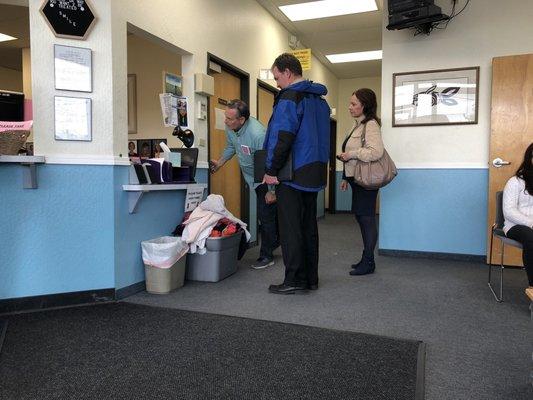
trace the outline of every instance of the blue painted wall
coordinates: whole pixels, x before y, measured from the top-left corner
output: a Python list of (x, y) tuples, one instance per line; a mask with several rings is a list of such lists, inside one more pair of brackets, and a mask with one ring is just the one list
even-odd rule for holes
[(128, 194), (122, 190), (122, 185), (128, 182), (128, 167), (114, 167), (114, 233), (115, 249), (114, 272), (115, 278), (114, 287), (118, 289), (126, 287), (145, 280), (144, 269), (141, 251), (141, 241), (147, 240), (163, 236), (170, 235), (177, 225), (183, 220), (184, 206), (186, 191), (170, 191), (148, 192), (143, 195), (134, 214), (128, 214)]
[(380, 191), (380, 228), (379, 249), (450, 253), (474, 255), (484, 255), (486, 251), (488, 169), (402, 169), (395, 180)]
[(41, 165), (37, 167), (39, 189), (22, 189), (22, 166), (2, 164), (0, 168), (0, 216), (1, 226), (0, 251), (0, 299), (109, 288), (114, 288), (113, 211), (113, 166), (79, 166)]
[(128, 214), (127, 192), (122, 191), (122, 185), (128, 182), (128, 167), (114, 166), (38, 165), (38, 189), (22, 189), (22, 167), (18, 165), (2, 165), (0, 169), (0, 220), (2, 224), (0, 247), (2, 258), (0, 265), (0, 299), (6, 299), (81, 291), (115, 288), (119, 289), (144, 280), (144, 269), (141, 256), (140, 241), (170, 234), (183, 217), (185, 191), (151, 192), (143, 195), (136, 214)]

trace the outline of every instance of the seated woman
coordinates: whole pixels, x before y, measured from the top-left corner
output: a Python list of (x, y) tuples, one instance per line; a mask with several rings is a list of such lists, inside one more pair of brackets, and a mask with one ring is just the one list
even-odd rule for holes
[(524, 159), (514, 176), (509, 179), (505, 186), (503, 196), (503, 212), (505, 221), (503, 230), (508, 238), (518, 241), (523, 245), (523, 263), (526, 270), (530, 287), (533, 287), (533, 142), (527, 149), (524, 155)]

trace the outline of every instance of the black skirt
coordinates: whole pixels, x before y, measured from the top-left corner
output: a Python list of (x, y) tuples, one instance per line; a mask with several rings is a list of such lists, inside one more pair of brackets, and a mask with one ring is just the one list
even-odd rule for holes
[(354, 181), (353, 177), (347, 177), (346, 179), (351, 187), (352, 193), (352, 212), (356, 215), (366, 216), (371, 215), (375, 215), (376, 211), (376, 204), (378, 189), (372, 190), (368, 190), (359, 185)]

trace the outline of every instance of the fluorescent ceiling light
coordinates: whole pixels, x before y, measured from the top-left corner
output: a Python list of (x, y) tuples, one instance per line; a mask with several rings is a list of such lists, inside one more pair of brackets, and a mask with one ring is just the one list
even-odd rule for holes
[(4, 34), (0, 33), (0, 42), (8, 41), (12, 40), (16, 40), (17, 38)]
[(334, 16), (361, 13), (370, 11), (374, 11), (378, 10), (375, 0), (320, 0), (322, 1), (317, 1), (281, 6), (279, 6), (280, 10), (292, 21), (297, 21), (330, 17)]
[(377, 50), (375, 51), (370, 51), (350, 53), (346, 53), (327, 55), (326, 56), (331, 63), (335, 63), (354, 62), (372, 60), (377, 60), (382, 59), (382, 50)]

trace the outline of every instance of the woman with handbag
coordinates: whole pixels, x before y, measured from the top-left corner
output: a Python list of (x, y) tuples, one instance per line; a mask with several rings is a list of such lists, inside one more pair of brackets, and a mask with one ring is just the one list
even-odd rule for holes
[(364, 246), (364, 250), (360, 261), (356, 264), (352, 264), (350, 275), (363, 275), (373, 273), (375, 269), (374, 252), (378, 236), (376, 220), (376, 200), (379, 189), (368, 189), (357, 183), (354, 179), (358, 160), (368, 162), (379, 160), (384, 154), (384, 146), (381, 134), (381, 122), (377, 115), (377, 102), (375, 93), (371, 89), (363, 88), (354, 92), (350, 99), (349, 111), (354, 120), (354, 126), (342, 144), (342, 153), (336, 157), (344, 163), (343, 178), (340, 189), (345, 192), (349, 184), (352, 191), (352, 210), (360, 227)]

